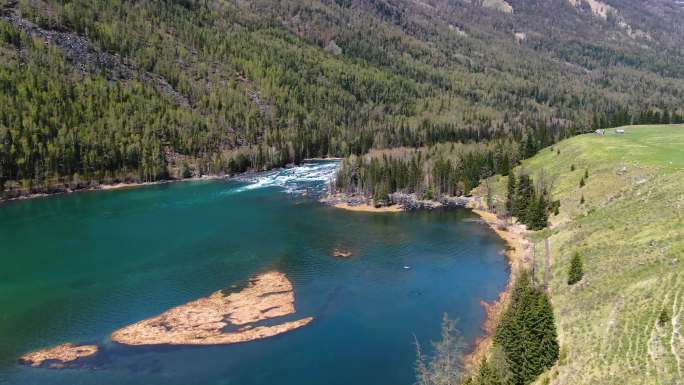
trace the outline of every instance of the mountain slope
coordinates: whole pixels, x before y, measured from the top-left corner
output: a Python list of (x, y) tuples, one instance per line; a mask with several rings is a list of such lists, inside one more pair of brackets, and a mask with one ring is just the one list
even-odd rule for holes
[[(536, 178), (543, 178), (552, 185), (552, 197), (561, 201), (560, 214), (551, 218), (551, 228), (534, 234), (537, 275), (540, 283), (549, 267), (551, 293), (559, 328), (561, 360), (538, 382), (559, 384), (671, 384), (681, 380), (684, 369), (684, 344), (682, 325), (684, 313), (684, 237), (684, 152), (684, 125), (625, 127), (625, 135), (617, 135), (613, 129), (604, 136), (589, 134), (565, 140), (523, 162), (521, 168)], [(569, 261), (578, 252), (584, 263), (584, 277), (578, 284), (568, 285)], [(506, 177), (500, 177), (497, 186), (499, 203), (504, 201)], [(546, 265), (545, 238), (550, 241), (550, 266)], [(587, 170), (589, 175), (584, 186), (580, 188), (580, 181)]]
[[(683, 11), (664, 0), (644, 3), (626, 0), (609, 2), (616, 14), (604, 19), (566, 0), (507, 1), (512, 12), (502, 12), (497, 2), (384, 0), (256, 1), (190, 0), (96, 1), (0, 0), (2, 29), (7, 32), (0, 43), (3, 54), (0, 66), (7, 74), (3, 95), (10, 101), (0, 106), (0, 184), (7, 195), (123, 180), (150, 180), (275, 167), (313, 156), (362, 154), (373, 148), (428, 145), (466, 136), (474, 139), (513, 134), (520, 137), (531, 127), (546, 129), (555, 138), (592, 126), (605, 125), (645, 111), (681, 115), (684, 84), (683, 32), (676, 22)], [(27, 81), (25, 92), (13, 85), (22, 83), (20, 76), (51, 77), (57, 84), (48, 91), (57, 99), (83, 101), (90, 92), (119, 93), (130, 88), (155, 104), (135, 113), (140, 104), (111, 97), (82, 107), (89, 110), (34, 108), (47, 103), (39, 82)], [(61, 75), (52, 76), (55, 66)]]

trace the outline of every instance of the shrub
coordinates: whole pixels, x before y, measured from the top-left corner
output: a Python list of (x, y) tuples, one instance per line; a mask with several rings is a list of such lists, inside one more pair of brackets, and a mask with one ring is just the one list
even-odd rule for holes
[(658, 325), (662, 327), (666, 325), (670, 320), (670, 315), (666, 307), (663, 307), (659, 315), (658, 320)]

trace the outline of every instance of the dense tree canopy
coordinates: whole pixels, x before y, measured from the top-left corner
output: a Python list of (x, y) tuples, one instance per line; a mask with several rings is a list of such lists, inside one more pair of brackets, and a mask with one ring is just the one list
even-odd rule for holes
[[(0, 72), (2, 79), (0, 114), (0, 189), (21, 191), (58, 189), (115, 180), (152, 180), (212, 173), (229, 173), (280, 166), (308, 157), (362, 155), (373, 149), (428, 146), (449, 142), (473, 143), (511, 137), (521, 145), (523, 157), (567, 134), (604, 126), (636, 122), (669, 122), (681, 120), (684, 83), (680, 31), (655, 22), (652, 6), (637, 18), (631, 8), (643, 7), (631, 1), (620, 17), (649, 35), (649, 42), (609, 20), (600, 20), (562, 3), (566, 0), (510, 2), (517, 11), (508, 15), (468, 1), (432, 1), (421, 3), (399, 0), (291, 1), (144, 0), (140, 1), (44, 0), (0, 0)], [(462, 188), (468, 191), (475, 171), (463, 169)], [(441, 163), (438, 190), (451, 189), (445, 181), (447, 166)], [(548, 16), (556, 22), (542, 22)]]
[(494, 346), (488, 360), (484, 360), (473, 376), (465, 379), (465, 383), (471, 385), (525, 385), (531, 383), (541, 374), (555, 364), (560, 353), (557, 337), (554, 314), (548, 295), (534, 283), (531, 275), (527, 272), (522, 272), (516, 282), (512, 292), (510, 301), (502, 316), (494, 336)]

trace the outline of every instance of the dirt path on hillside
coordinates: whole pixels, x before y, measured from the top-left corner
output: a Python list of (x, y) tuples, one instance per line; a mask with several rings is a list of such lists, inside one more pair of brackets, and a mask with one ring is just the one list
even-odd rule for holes
[(549, 284), (551, 273), (551, 262), (552, 264), (551, 251), (550, 238), (546, 236), (545, 241), (545, 260), (544, 283), (545, 292), (550, 293), (550, 288)]

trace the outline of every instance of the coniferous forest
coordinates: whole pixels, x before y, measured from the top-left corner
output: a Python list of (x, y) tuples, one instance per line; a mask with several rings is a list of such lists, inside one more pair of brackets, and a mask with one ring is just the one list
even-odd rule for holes
[[(371, 0), (331, 1), (230, 1), (191, 0), (97, 1), (0, 0), (0, 189), (5, 197), (33, 192), (47, 192), (120, 181), (146, 181), (274, 168), (318, 156), (361, 157), (369, 151), (408, 147), (418, 149), (429, 162), (419, 166), (428, 176), (419, 185), (405, 186), (384, 178), (379, 190), (422, 188), (428, 193), (468, 192), (483, 174), (502, 171), (505, 154), (510, 164), (561, 138), (592, 129), (630, 123), (677, 122), (682, 120), (684, 56), (677, 44), (683, 33), (658, 20), (679, 17), (677, 12), (648, 7), (636, 18), (630, 10), (641, 5), (630, 3), (618, 19), (603, 20), (568, 4), (566, 0), (510, 2), (517, 12), (507, 13), (470, 1), (416, 3), (407, 1)], [(453, 143), (457, 153), (429, 147)], [(351, 184), (346, 189), (376, 190)], [(466, 151), (461, 144), (474, 145)]]

